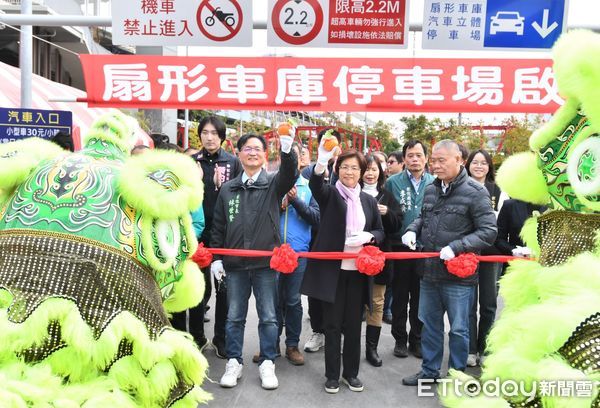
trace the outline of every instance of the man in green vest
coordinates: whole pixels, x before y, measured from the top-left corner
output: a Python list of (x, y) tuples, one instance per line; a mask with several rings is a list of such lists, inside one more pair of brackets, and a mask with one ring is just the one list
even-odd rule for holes
[[(422, 324), (418, 318), (420, 278), (423, 272), (418, 270), (418, 264), (415, 259), (396, 261), (392, 286), (393, 301), (392, 306), (392, 334), (395, 339), (394, 355), (403, 358), (408, 356), (409, 350), (416, 357), (421, 358), (421, 332)], [(392, 176), (386, 181), (386, 189), (394, 194), (402, 209), (403, 217), (402, 229), (392, 238), (392, 251), (408, 252), (413, 250), (402, 244), (401, 238), (407, 227), (420, 215), (425, 187), (433, 182), (434, 176), (426, 172), (427, 156), (427, 148), (420, 140), (409, 140), (402, 149), (405, 166), (403, 171)], [(407, 317), (409, 317), (410, 327), (410, 334), (406, 329)]]

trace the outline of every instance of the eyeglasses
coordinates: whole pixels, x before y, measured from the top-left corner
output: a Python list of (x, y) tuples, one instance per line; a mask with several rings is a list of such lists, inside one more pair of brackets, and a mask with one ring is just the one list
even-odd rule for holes
[(392, 165), (390, 164), (399, 163), (395, 160), (389, 160), (388, 159), (387, 164), (389, 164)]
[(263, 151), (264, 150), (260, 147), (256, 147), (246, 146), (241, 149), (242, 151), (243, 152), (248, 154), (253, 152), (255, 153), (259, 153)]
[(202, 130), (201, 133), (201, 135), (206, 136), (210, 135), (214, 136), (218, 136), (218, 132), (215, 130), (210, 130), (212, 131), (206, 130)]
[(359, 167), (353, 166), (349, 166), (343, 165), (339, 167), (339, 170), (341, 170), (349, 172), (360, 172), (361, 168)]

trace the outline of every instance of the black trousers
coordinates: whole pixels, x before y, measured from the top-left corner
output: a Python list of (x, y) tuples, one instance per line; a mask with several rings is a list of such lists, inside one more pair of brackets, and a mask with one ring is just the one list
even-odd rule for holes
[[(469, 318), (470, 328), (470, 342), (469, 353), (474, 354), (479, 353), (481, 356), (485, 354), (487, 336), (495, 320), (497, 305), (497, 282), (502, 269), (502, 263), (496, 263), (482, 262), (479, 266), (479, 273), (478, 290), (476, 290), (471, 309)], [(479, 320), (477, 311), (479, 305)]]
[(313, 332), (318, 333), (324, 333), (323, 310), (323, 305), (321, 300), (308, 296), (308, 314), (310, 318), (310, 324)]
[[(392, 327), (391, 332), (396, 342), (403, 344), (407, 343), (416, 345), (420, 343), (421, 337), (422, 323), (418, 317), (420, 282), (421, 271), (419, 271), (421, 263), (417, 260), (399, 260), (395, 261), (394, 270), (394, 274), (392, 282), (392, 293), (393, 297), (392, 308)], [(410, 331), (407, 335), (407, 318), (409, 319), (410, 325)], [(394, 251), (402, 251), (402, 249), (394, 248)]]
[(338, 279), (334, 303), (322, 302), (325, 334), (325, 374), (328, 379), (339, 380), (340, 375), (341, 353), (341, 334), (344, 333), (343, 366), (343, 376), (347, 378), (358, 377), (361, 352), (360, 342), (361, 338), (361, 318), (364, 305), (363, 299), (365, 279), (358, 271), (351, 271), (341, 270)]
[[(204, 319), (205, 309), (211, 295), (212, 291), (210, 267), (202, 269), (205, 281), (205, 293), (202, 302), (195, 307), (183, 312), (173, 314), (171, 321), (173, 327), (179, 330), (187, 331), (186, 322), (186, 315), (189, 311), (189, 332), (197, 342), (205, 337), (204, 328)], [(213, 342), (221, 342), (224, 346), (225, 342), (225, 325), (227, 317), (227, 291), (224, 283), (219, 284), (216, 280), (214, 280), (216, 300), (215, 309), (214, 334)]]

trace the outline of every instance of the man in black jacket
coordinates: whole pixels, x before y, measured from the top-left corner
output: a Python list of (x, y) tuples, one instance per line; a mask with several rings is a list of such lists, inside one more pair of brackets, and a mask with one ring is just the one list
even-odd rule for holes
[(453, 275), (448, 270), (444, 262), (462, 253), (473, 252), (477, 253), (494, 243), (497, 233), (496, 220), (486, 188), (469, 177), (463, 166), (459, 146), (452, 140), (442, 140), (433, 147), (431, 159), (431, 167), (437, 179), (426, 188), (421, 214), (407, 229), (401, 241), (406, 245), (414, 248), (418, 236), (425, 252), (439, 252), (441, 257), (425, 259), (423, 263), (424, 274), (421, 281), (419, 305), (419, 318), (423, 323), (421, 341), (423, 362), (421, 372), (403, 379), (403, 384), (415, 386), (423, 379), (431, 380), (439, 378), (443, 354), (444, 334), (444, 313), (447, 313), (450, 324), (449, 343), (450, 352), (449, 367), (460, 371), (465, 369), (469, 350), (469, 313), (478, 279), (477, 273), (464, 278)]
[[(284, 196), (294, 185), (297, 175), (297, 156), (291, 149), (293, 136), (280, 136), (281, 150), (281, 165), (278, 174), (269, 174), (262, 168), (266, 161), (266, 140), (261, 136), (248, 134), (241, 137), (237, 144), (244, 173), (223, 185), (216, 202), (212, 230), (211, 247), (220, 248), (271, 250), (280, 244), (280, 205)], [(260, 343), (259, 370), (262, 388), (273, 389), (279, 387), (274, 365), (278, 332), (276, 311), (277, 291), (276, 272), (269, 268), (269, 257), (245, 258), (232, 256), (217, 257), (210, 269), (215, 277), (221, 278), (226, 274), (229, 308), (226, 327), (226, 350), (228, 361), (220, 383), (224, 387), (234, 387), (242, 374), (242, 348), (245, 324), (250, 293), (254, 292), (259, 320), (258, 328)]]
[[(202, 119), (199, 125), (198, 130), (203, 146), (200, 152), (192, 156), (201, 166), (203, 174), (204, 196), (202, 205), (205, 219), (205, 225), (200, 240), (206, 247), (210, 247), (210, 233), (213, 221), (214, 208), (220, 188), (222, 184), (241, 174), (242, 168), (237, 157), (224, 151), (221, 146), (226, 137), (226, 126), (220, 119), (214, 116), (209, 116)], [(225, 358), (225, 325), (227, 314), (227, 295), (225, 285), (218, 285), (215, 280), (215, 309), (214, 336), (212, 341), (216, 354), (220, 358)], [(202, 302), (196, 307), (189, 309), (189, 332), (194, 338), (201, 350), (208, 344), (204, 331), (204, 318), (206, 307), (211, 295), (211, 286), (210, 267), (202, 270), (205, 280), (205, 293)], [(186, 312), (174, 313), (171, 320), (174, 327), (180, 330), (186, 331)]]

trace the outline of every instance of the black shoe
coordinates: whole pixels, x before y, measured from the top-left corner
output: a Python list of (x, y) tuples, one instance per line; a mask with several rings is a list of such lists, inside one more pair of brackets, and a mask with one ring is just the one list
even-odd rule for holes
[(421, 359), (422, 357), (421, 345), (418, 343), (411, 343), (409, 346), (409, 350), (411, 354), (417, 358)]
[(351, 391), (358, 392), (362, 392), (364, 389), (363, 383), (356, 377), (352, 377), (346, 378), (347, 377), (342, 377), (342, 382), (349, 386), (348, 387)]
[(212, 343), (216, 356), (221, 359), (226, 359), (225, 342), (220, 340), (213, 338)]
[(366, 358), (369, 363), (375, 367), (382, 367), (382, 361), (378, 354), (377, 349), (380, 335), (381, 327), (367, 325), (366, 330), (366, 340), (365, 344), (366, 348)]
[(325, 384), (325, 391), (328, 393), (333, 394), (338, 393), (339, 389), (339, 381), (337, 380), (332, 379), (328, 379)]
[(391, 326), (393, 318), (391, 314), (385, 314), (383, 317), (382, 321), (387, 324), (390, 324)]
[(209, 343), (207, 338), (206, 337), (202, 337), (199, 339), (195, 339), (195, 342), (202, 353), (208, 344)]
[(439, 377), (426, 377), (422, 371), (420, 371), (420, 372), (416, 374), (402, 379), (402, 384), (406, 386), (417, 386), (421, 380), (426, 380), (433, 383), (438, 381)]
[(405, 343), (400, 343), (396, 342), (393, 352), (395, 356), (400, 358), (404, 358), (408, 357), (408, 351), (407, 347)]

